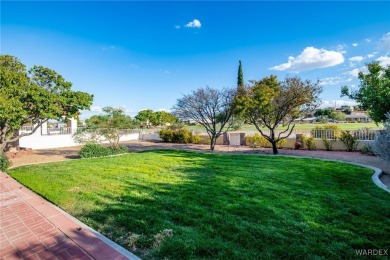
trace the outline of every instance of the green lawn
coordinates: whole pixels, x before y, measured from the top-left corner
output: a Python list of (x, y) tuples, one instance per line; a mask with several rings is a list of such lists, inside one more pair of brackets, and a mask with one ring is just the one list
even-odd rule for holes
[[(382, 127), (381, 123), (379, 126), (374, 123), (339, 123), (335, 124), (329, 123), (331, 125), (336, 125), (342, 130), (355, 130), (363, 128), (371, 128), (375, 129), (382, 128)], [(325, 124), (296, 124), (294, 129), (297, 130), (311, 130), (317, 126), (322, 126)], [(204, 127), (200, 125), (196, 125), (186, 127), (190, 130), (201, 131), (205, 131)], [(256, 131), (256, 128), (252, 125), (245, 125), (239, 130), (246, 131)], [(277, 128), (280, 130), (285, 129), (287, 128), (285, 127), (281, 126)]]
[(347, 164), (309, 159), (266, 156), (213, 154), (171, 150), (158, 150), (127, 154), (116, 157), (78, 160), (22, 167), (10, 170), (9, 174), (25, 185), (48, 199), (82, 221), (123, 245), (144, 259), (273, 259), (277, 258), (324, 259), (356, 258), (355, 249), (390, 249), (390, 195), (373, 184), (371, 180), (372, 170)]

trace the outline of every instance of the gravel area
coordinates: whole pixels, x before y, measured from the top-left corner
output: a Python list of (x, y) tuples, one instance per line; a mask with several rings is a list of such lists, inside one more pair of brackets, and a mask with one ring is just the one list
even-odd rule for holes
[[(315, 158), (330, 159), (365, 164), (380, 168), (384, 173), (381, 178), (381, 181), (388, 187), (390, 187), (390, 169), (389, 165), (379, 158), (375, 156), (362, 154), (358, 152), (328, 151), (317, 150), (313, 151), (304, 150), (280, 149), (279, 152), (282, 155), (287, 155), (311, 157)], [(81, 146), (76, 146), (74, 147), (58, 148), (54, 149), (34, 150), (32, 155), (24, 155), (19, 158), (12, 158), (12, 166), (18, 166), (39, 163), (68, 160), (74, 159), (78, 158), (78, 152)], [(176, 144), (156, 142), (140, 141), (131, 141), (121, 143), (121, 145), (126, 145), (132, 152), (157, 149), (179, 149), (203, 151), (205, 152), (209, 151), (209, 147), (207, 145), (185, 144)], [(272, 154), (272, 150), (268, 148), (259, 148), (253, 149), (246, 146), (237, 146), (217, 145), (214, 152), (223, 153), (252, 154)]]

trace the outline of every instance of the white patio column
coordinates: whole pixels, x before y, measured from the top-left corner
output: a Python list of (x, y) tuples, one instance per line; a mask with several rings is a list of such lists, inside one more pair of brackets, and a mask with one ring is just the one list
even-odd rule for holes
[(67, 126), (69, 133), (75, 133), (77, 130), (77, 119), (73, 118), (69, 118), (67, 122)]

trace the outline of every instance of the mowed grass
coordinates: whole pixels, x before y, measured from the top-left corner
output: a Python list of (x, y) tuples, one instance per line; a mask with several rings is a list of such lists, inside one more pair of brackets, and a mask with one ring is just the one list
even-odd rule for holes
[[(384, 126), (381, 124), (377, 125), (374, 123), (330, 123), (327, 125), (336, 125), (342, 130), (355, 130), (365, 128), (376, 129), (380, 129)], [(294, 128), (296, 130), (311, 130), (318, 126), (321, 127), (325, 125), (323, 124), (299, 124), (297, 123)], [(190, 130), (198, 131), (202, 132), (206, 130), (205, 129), (204, 127), (200, 125), (196, 125), (186, 127)], [(252, 125), (243, 125), (241, 129), (239, 130), (244, 131), (257, 131), (257, 129)], [(287, 129), (285, 128), (287, 127), (280, 126), (276, 129), (281, 130)], [(266, 130), (268, 129), (264, 128), (262, 129)]]
[(324, 259), (356, 258), (356, 249), (390, 249), (390, 195), (373, 184), (371, 180), (372, 170), (348, 164), (310, 159), (266, 156), (213, 154), (173, 150), (157, 150), (128, 154), (116, 157), (78, 160), (22, 167), (10, 170), (9, 174), (25, 185), (43, 196), (74, 216), (145, 259), (273, 259), (277, 258)]

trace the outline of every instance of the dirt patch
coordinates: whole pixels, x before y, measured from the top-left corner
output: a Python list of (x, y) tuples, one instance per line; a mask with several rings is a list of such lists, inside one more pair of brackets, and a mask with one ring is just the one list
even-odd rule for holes
[(384, 175), (383, 173), (380, 179), (382, 182), (383, 183), (388, 187), (390, 187), (390, 174), (386, 173)]
[(59, 148), (51, 149), (33, 150), (33, 153), (28, 155), (23, 155), (18, 158), (12, 158), (11, 160), (13, 168), (15, 166), (27, 165), (32, 164), (49, 162), (58, 161), (68, 160), (78, 158), (78, 152), (82, 146), (76, 146), (74, 147)]
[[(359, 152), (328, 151), (318, 150), (312, 151), (304, 150), (280, 149), (279, 151), (281, 155), (285, 155), (300, 156), (316, 158), (337, 160), (364, 164), (376, 167), (382, 169), (385, 173), (390, 173), (389, 166), (381, 159), (375, 156), (363, 154)], [(34, 150), (32, 154), (24, 155), (19, 158), (11, 158), (12, 166), (18, 166), (39, 163), (68, 160), (78, 158), (78, 153), (81, 147), (82, 146), (73, 146), (75, 147), (58, 148), (54, 149)], [(209, 145), (187, 144), (177, 144), (157, 142), (141, 141), (130, 141), (128, 142), (122, 142), (121, 145), (126, 145), (130, 152), (134, 152), (157, 149), (179, 149), (209, 152)], [(217, 145), (215, 148), (216, 153), (250, 154), (272, 154), (272, 150), (269, 148), (259, 148), (253, 149), (246, 146)], [(388, 187), (390, 187), (390, 174), (383, 174), (381, 177), (381, 181)]]

